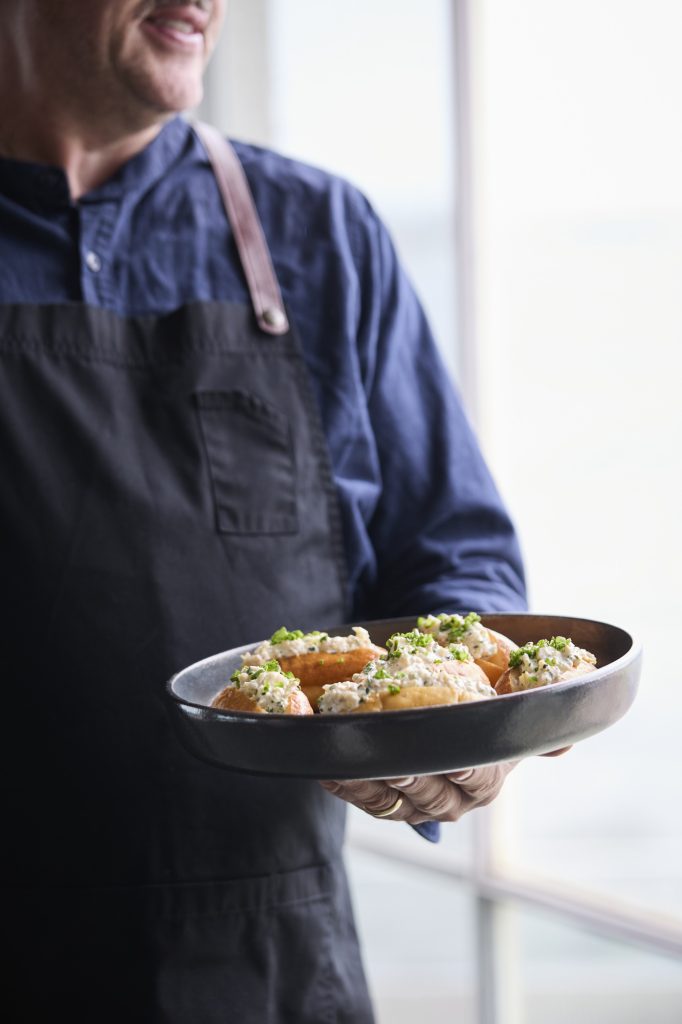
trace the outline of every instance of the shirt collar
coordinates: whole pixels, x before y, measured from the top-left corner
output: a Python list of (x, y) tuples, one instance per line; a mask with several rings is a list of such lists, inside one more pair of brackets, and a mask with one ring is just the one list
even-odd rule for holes
[[(191, 128), (185, 120), (178, 116), (166, 123), (156, 137), (148, 145), (119, 168), (112, 177), (86, 194), (78, 201), (83, 204), (117, 200), (124, 194), (141, 193), (152, 187), (166, 172), (172, 163), (180, 154), (187, 143)], [(30, 208), (50, 209), (71, 205), (71, 200), (66, 176), (61, 167), (0, 157), (0, 193)]]

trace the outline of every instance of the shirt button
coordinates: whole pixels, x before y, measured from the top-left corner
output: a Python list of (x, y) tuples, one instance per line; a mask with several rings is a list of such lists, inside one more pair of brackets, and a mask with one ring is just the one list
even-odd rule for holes
[(88, 269), (94, 273), (98, 273), (101, 269), (102, 265), (101, 259), (96, 252), (90, 250), (86, 253), (85, 262)]

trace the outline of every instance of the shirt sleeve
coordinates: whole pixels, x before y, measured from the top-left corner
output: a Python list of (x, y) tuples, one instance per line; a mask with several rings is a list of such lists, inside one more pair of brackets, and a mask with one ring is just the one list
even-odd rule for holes
[(451, 611), (489, 612), (523, 610), (526, 606), (524, 574), (518, 541), (511, 521), (487, 467), (456, 390), (441, 359), (422, 308), (384, 226), (370, 210), (365, 240), (358, 339), (368, 410), (378, 458), (381, 490), (368, 527), (376, 558), (376, 575), (359, 598), (360, 611), (369, 618)]

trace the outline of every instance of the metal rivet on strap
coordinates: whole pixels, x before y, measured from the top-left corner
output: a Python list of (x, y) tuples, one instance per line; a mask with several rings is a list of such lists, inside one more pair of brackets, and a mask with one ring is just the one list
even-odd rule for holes
[(269, 307), (263, 311), (262, 316), (263, 321), (270, 327), (277, 330), (285, 327), (287, 323), (286, 317), (282, 310), (277, 307)]

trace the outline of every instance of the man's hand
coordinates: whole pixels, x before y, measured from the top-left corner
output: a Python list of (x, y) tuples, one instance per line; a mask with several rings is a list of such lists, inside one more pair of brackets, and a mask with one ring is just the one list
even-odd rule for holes
[(324, 781), (320, 783), (326, 790), (372, 815), (415, 824), (431, 821), (456, 821), (469, 810), (490, 803), (500, 792), (505, 778), (516, 762), (511, 762), (463, 770), (441, 775), (417, 776), (380, 780)]

